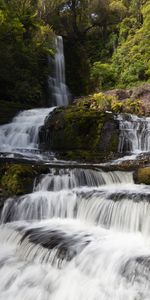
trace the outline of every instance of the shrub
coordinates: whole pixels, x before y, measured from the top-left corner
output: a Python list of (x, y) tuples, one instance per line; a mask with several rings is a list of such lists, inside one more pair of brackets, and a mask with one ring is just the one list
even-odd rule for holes
[(114, 71), (112, 67), (112, 65), (106, 63), (96, 62), (95, 62), (92, 67), (91, 70), (91, 78), (93, 83), (93, 87), (101, 89), (100, 88), (110, 87), (114, 85), (115, 79)]
[(112, 96), (108, 96), (102, 93), (95, 93), (93, 96), (93, 100), (94, 100), (92, 104), (91, 103), (91, 108), (97, 109), (101, 111), (111, 110), (111, 105), (114, 98)]

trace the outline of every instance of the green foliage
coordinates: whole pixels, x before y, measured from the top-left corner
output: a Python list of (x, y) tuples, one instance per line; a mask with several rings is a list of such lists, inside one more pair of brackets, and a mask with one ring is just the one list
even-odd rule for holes
[(114, 99), (111, 104), (111, 109), (113, 112), (120, 113), (129, 113), (139, 115), (143, 115), (144, 112), (143, 109), (141, 101), (137, 99), (133, 100), (135, 99), (126, 99), (123, 101), (119, 101), (115, 99)]
[(53, 35), (51, 27), (49, 25), (45, 25), (40, 19), (38, 15), (38, 9), (36, 1), (28, 0), (24, 1), (20, 0), (13, 0), (9, 1), (4, 1), (4, 5), (1, 5), (0, 14), (0, 71), (1, 69), (0, 76), (0, 97), (5, 100), (11, 100), (19, 102), (27, 103), (31, 105), (35, 104), (44, 105), (44, 99), (46, 98), (45, 91), (46, 87), (48, 70), (47, 61), (47, 54), (52, 55), (52, 43)]
[(114, 96), (105, 94), (106, 93), (95, 93), (91, 98), (92, 100), (89, 99), (87, 103), (88, 103), (88, 107), (91, 109), (101, 111), (99, 112), (111, 111), (115, 113), (129, 113), (139, 115), (143, 115), (144, 113), (143, 107), (141, 101), (137, 99), (127, 99), (120, 101)]
[(91, 70), (91, 77), (94, 86), (99, 88), (100, 89), (107, 87), (107, 88), (113, 86), (115, 81), (115, 78), (114, 71), (111, 65), (106, 63), (96, 62), (95, 62), (92, 67)]
[(48, 71), (47, 60), (47, 55), (54, 55), (53, 44), (53, 31), (64, 37), (67, 84), (69, 84), (72, 94), (77, 96), (102, 89), (108, 89), (116, 87), (126, 87), (136, 85), (142, 82), (150, 82), (150, 0), (83, 0), (19, 0), (0, 0), (0, 86), (1, 84), (0, 95), (1, 99), (19, 102), (43, 105), (46, 103), (46, 92)]
[[(102, 89), (114, 87), (124, 87), (133, 86), (146, 81), (150, 82), (150, 10), (150, 1), (135, 0), (129, 1), (116, 1), (110, 1), (110, 8), (114, 15), (116, 10), (116, 21), (117, 19), (117, 11), (119, 11), (118, 15), (120, 15), (120, 23), (118, 20), (116, 26), (113, 25), (112, 28), (107, 28), (108, 32), (112, 30), (114, 31), (107, 36), (107, 42), (105, 42), (105, 51), (100, 50), (101, 54), (100, 59), (92, 64), (91, 71), (92, 88), (98, 89)], [(106, 51), (106, 49), (112, 49), (112, 54), (110, 51)]]
[(91, 108), (97, 108), (98, 110), (103, 111), (110, 110), (111, 108), (112, 99), (114, 99), (110, 96), (107, 96), (102, 93), (97, 93), (93, 95), (93, 99), (95, 100), (91, 106)]
[(150, 59), (149, 61), (150, 53), (150, 30), (149, 32), (150, 24), (150, 1), (147, 1), (146, 3), (139, 12), (139, 16), (142, 12), (143, 20), (143, 24), (136, 26), (138, 25), (137, 21), (132, 21), (128, 29), (123, 25), (127, 24), (127, 20), (124, 20), (124, 22), (121, 26), (121, 38), (124, 30), (125, 37), (124, 35), (124, 39), (125, 40), (121, 39), (122, 42), (117, 49), (113, 56), (113, 66), (117, 75), (118, 79), (118, 85), (123, 86), (130, 86), (134, 85), (138, 82), (147, 81), (150, 79)]

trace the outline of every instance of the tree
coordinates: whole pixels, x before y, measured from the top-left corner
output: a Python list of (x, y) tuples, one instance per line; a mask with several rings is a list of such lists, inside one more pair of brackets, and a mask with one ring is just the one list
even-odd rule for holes
[[(131, 26), (126, 39), (122, 41), (113, 56), (113, 64), (115, 71), (118, 75), (118, 83), (122, 86), (134, 85), (139, 82), (146, 81), (150, 79), (150, 65), (149, 61), (150, 49), (150, 30), (149, 32), (150, 24), (150, 1), (146, 1), (146, 3), (142, 5), (143, 1), (139, 1), (140, 7), (140, 11), (139, 12), (142, 16), (143, 22), (139, 24), (139, 20), (134, 19), (134, 30), (132, 26)], [(133, 0), (131, 5), (136, 4)]]
[(0, 3), (0, 24), (1, 22), (0, 31), (0, 67), (1, 71), (0, 76), (0, 86), (1, 84), (0, 95), (1, 99), (7, 100), (20, 101), (27, 103), (38, 105), (43, 102), (43, 98), (46, 101), (45, 89), (47, 80), (48, 69), (47, 62), (47, 54), (52, 54), (52, 42), (53, 34), (49, 25), (45, 26), (38, 16), (37, 1), (29, 0), (13, 0), (9, 1), (7, 0)]

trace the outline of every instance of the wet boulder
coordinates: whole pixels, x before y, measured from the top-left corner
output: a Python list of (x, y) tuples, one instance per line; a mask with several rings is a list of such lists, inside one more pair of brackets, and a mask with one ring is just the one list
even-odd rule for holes
[(40, 148), (44, 150), (50, 150), (54, 151), (58, 153), (59, 157), (63, 158), (92, 161), (102, 161), (113, 157), (117, 153), (119, 140), (119, 128), (118, 121), (114, 119), (113, 113), (108, 112), (98, 111), (88, 107), (88, 100), (85, 104), (84, 101), (82, 107), (77, 105), (71, 105), (65, 108), (58, 108), (47, 118), (43, 127), (41, 128), (39, 137), (40, 141)]
[(139, 168), (135, 171), (134, 176), (135, 183), (139, 184), (143, 184), (150, 185), (150, 166), (146, 166), (148, 167)]

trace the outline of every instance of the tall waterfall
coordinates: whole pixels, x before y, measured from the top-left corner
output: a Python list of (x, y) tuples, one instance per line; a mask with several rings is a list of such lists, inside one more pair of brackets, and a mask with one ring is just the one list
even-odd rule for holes
[(38, 137), (39, 129), (44, 123), (45, 117), (55, 109), (53, 108), (42, 108), (38, 109), (33, 109), (20, 112), (12, 121), (11, 123), (4, 125), (0, 126), (0, 152), (20, 152), (23, 150), (27, 151), (28, 150), (37, 150), (38, 148)]
[(50, 93), (51, 100), (50, 102), (57, 106), (65, 106), (69, 104), (69, 93), (68, 88), (66, 84), (65, 75), (65, 61), (64, 57), (63, 40), (61, 36), (57, 36), (55, 40), (56, 50), (54, 61), (51, 61), (50, 59), (50, 64), (53, 64), (54, 72), (53, 76), (49, 76), (48, 81)]
[(120, 135), (119, 152), (146, 152), (150, 151), (150, 119), (149, 117), (145, 117), (141, 118), (136, 116), (136, 115), (125, 114), (121, 114), (118, 118), (120, 126)]

